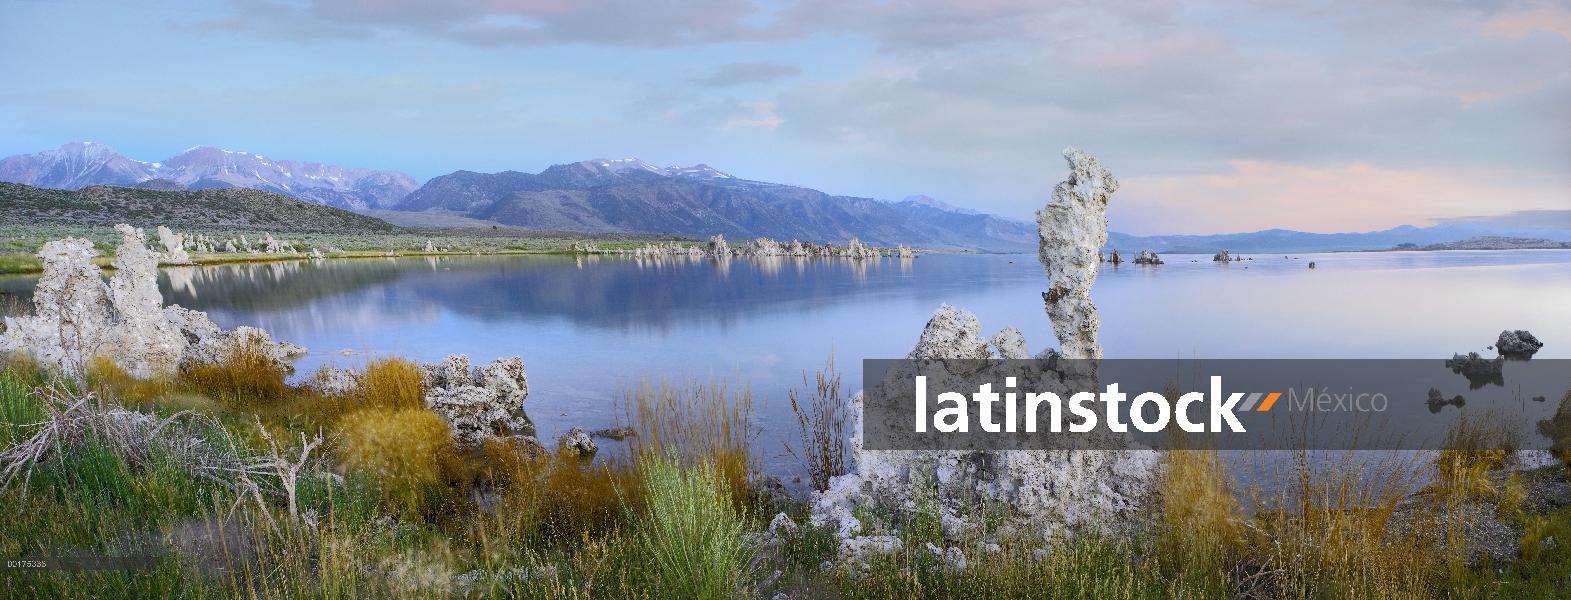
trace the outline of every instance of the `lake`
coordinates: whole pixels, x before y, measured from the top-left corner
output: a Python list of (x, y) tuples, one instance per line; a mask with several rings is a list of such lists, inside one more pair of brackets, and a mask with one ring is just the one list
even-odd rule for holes
[[(612, 400), (642, 376), (738, 377), (750, 385), (759, 404), (762, 446), (773, 457), (791, 425), (786, 391), (822, 365), (833, 347), (848, 393), (860, 387), (862, 358), (903, 358), (936, 308), (944, 302), (976, 313), (987, 336), (1011, 324), (1023, 332), (1032, 353), (1057, 345), (1041, 303), (1047, 282), (1035, 255), (924, 255), (908, 260), (730, 259), (689, 258), (642, 260), (620, 256), (526, 255), (355, 259), (166, 268), (160, 282), (166, 302), (205, 311), (221, 326), (254, 325), (311, 350), (296, 366), (304, 374), (329, 361), (343, 367), (362, 363), (367, 352), (435, 361), (450, 353), (466, 353), (475, 363), (518, 354), (525, 362), (531, 390), (525, 407), (545, 439), (576, 425), (596, 429), (613, 423)], [(1412, 252), (1250, 255), (1243, 262), (1212, 263), (1209, 255), (1167, 255), (1162, 266), (1106, 265), (1092, 291), (1103, 323), (1100, 338), (1108, 358), (1449, 358), (1454, 352), (1485, 351), (1502, 329), (1528, 329), (1547, 344), (1537, 358), (1571, 358), (1571, 250)], [(0, 277), (0, 287), (28, 293), (37, 277)]]

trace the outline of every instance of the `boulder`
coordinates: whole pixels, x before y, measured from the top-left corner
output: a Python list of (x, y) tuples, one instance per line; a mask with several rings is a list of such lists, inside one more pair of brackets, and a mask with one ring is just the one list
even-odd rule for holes
[(466, 445), (477, 445), (490, 435), (506, 435), (517, 429), (526, 429), (527, 421), (512, 414), (521, 409), (528, 394), (527, 377), (521, 357), (499, 358), (484, 367), (472, 367), (466, 354), (448, 355), (441, 363), (428, 363), (421, 365), (426, 387), (425, 405), (447, 422), (457, 440)]
[(581, 427), (575, 426), (558, 440), (559, 447), (564, 451), (584, 457), (590, 457), (597, 453), (598, 448), (591, 438)]
[(1498, 353), (1503, 356), (1514, 357), (1529, 357), (1543, 347), (1543, 343), (1526, 330), (1506, 330), (1501, 332), (1495, 345)]

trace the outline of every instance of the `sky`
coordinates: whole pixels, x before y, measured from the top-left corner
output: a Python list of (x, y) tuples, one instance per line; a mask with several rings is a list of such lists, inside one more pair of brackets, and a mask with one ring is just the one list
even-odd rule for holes
[(913, 193), (1013, 218), (1030, 219), (1068, 172), (1060, 151), (1071, 145), (1097, 157), (1122, 183), (1109, 206), (1110, 229), (1139, 235), (1224, 233), (1274, 228), (1321, 232), (1366, 231), (1523, 211), (1571, 209), (1571, 0), (1536, 2), (1446, 0), (1182, 2), (1163, 1), (870, 0), (234, 0), (228, 1), (0, 0), (0, 156), (43, 151), (70, 141), (101, 141), (138, 160), (162, 160), (194, 145), (208, 145), (284, 159), (403, 171), (422, 181), (454, 171), (528, 171), (580, 160), (636, 157), (663, 166), (705, 164), (742, 178), (800, 185), (836, 194), (898, 200)]

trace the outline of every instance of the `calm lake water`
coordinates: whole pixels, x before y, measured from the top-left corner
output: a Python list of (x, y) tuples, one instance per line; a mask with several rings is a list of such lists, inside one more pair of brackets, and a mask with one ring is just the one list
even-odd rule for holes
[[(925, 255), (913, 260), (689, 259), (642, 261), (627, 257), (538, 256), (358, 259), (166, 269), (160, 283), (167, 302), (205, 311), (222, 327), (251, 324), (312, 351), (296, 367), (304, 374), (329, 361), (345, 367), (362, 362), (368, 351), (434, 362), (449, 353), (467, 353), (476, 363), (518, 354), (525, 361), (531, 392), (525, 407), (546, 439), (577, 424), (594, 429), (612, 424), (612, 399), (642, 376), (740, 377), (754, 390), (765, 449), (773, 455), (791, 424), (786, 391), (822, 365), (833, 347), (848, 391), (860, 388), (861, 358), (903, 358), (938, 305), (947, 303), (976, 313), (986, 336), (1010, 324), (1022, 330), (1032, 353), (1057, 345), (1041, 304), (1046, 279), (1034, 255)], [(1538, 358), (1571, 358), (1571, 250), (1260, 255), (1232, 264), (1211, 263), (1209, 256), (1168, 255), (1164, 265), (1105, 267), (1092, 291), (1102, 319), (1101, 341), (1109, 358), (1447, 358), (1454, 352), (1485, 351), (1502, 329), (1528, 329), (1547, 344)], [(35, 277), (0, 278), (5, 289), (29, 292)]]

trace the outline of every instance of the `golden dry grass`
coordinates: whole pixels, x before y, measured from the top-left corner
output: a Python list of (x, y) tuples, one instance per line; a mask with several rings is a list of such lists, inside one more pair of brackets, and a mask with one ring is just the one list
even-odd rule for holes
[(271, 353), (258, 338), (246, 343), (230, 344), (216, 362), (184, 366), (179, 374), (179, 383), (209, 395), (222, 404), (233, 409), (266, 407), (287, 400), (293, 390), (285, 383), (288, 373), (272, 358)]
[(707, 385), (695, 380), (670, 381), (662, 377), (658, 384), (644, 377), (635, 388), (625, 391), (622, 400), (626, 420), (637, 433), (628, 443), (629, 459), (636, 461), (639, 455), (649, 453), (662, 456), (673, 455), (690, 467), (706, 461), (716, 468), (739, 506), (747, 499), (749, 476), (757, 470), (753, 444), (757, 436), (751, 423), (753, 399), (750, 388), (744, 386), (733, 393), (729, 381), (711, 379)]
[(371, 474), (377, 479), (386, 499), (408, 516), (419, 516), (447, 501), (454, 500), (453, 485), (466, 479), (449, 428), (440, 417), (423, 408), (393, 409), (364, 409), (348, 414), (340, 421), (338, 454), (345, 467)]
[(368, 361), (360, 383), (357, 399), (362, 406), (386, 409), (401, 409), (420, 408), (424, 406), (424, 390), (423, 375), (418, 365), (411, 361), (394, 357), (377, 357)]
[(569, 452), (539, 452), (522, 449), (497, 439), (488, 439), (482, 448), (486, 459), (485, 475), (495, 486), (498, 504), (496, 515), (500, 534), (516, 540), (542, 540), (553, 543), (605, 536), (626, 524), (630, 515), (643, 507), (642, 470), (630, 460), (586, 461)]

